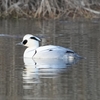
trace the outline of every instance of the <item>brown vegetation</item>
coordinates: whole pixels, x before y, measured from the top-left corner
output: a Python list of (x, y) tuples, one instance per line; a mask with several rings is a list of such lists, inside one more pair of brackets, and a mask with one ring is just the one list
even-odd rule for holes
[[(7, 18), (11, 17), (16, 18), (24, 18), (22, 17), (27, 18), (51, 18), (55, 19), (62, 18), (71, 18), (69, 17), (74, 18), (83, 17), (87, 18), (100, 17), (100, 7), (99, 3), (97, 4), (93, 3), (92, 1), (91, 5), (88, 1), (88, 0), (0, 0), (0, 17), (4, 18), (8, 17)], [(93, 0), (90, 0), (91, 1)]]

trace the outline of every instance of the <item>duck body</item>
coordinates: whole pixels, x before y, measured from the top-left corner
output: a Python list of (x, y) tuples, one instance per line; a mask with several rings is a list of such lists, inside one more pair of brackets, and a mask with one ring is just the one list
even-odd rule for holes
[(24, 57), (38, 58), (58, 58), (56, 59), (60, 58), (61, 59), (65, 57), (67, 57), (71, 56), (69, 57), (74, 56), (76, 55), (73, 50), (68, 49), (60, 46), (48, 45), (46, 46), (42, 46), (35, 49), (33, 48), (27, 48), (24, 53)]
[(76, 58), (80, 58), (80, 56), (73, 51), (73, 50), (59, 46), (51, 45), (43, 46), (39, 46), (39, 42), (42, 41), (37, 37), (30, 34), (26, 34), (28, 35), (25, 35), (22, 42), (21, 43), (22, 45), (27, 46), (26, 51), (25, 49), (23, 57), (30, 58), (35, 58), (33, 59), (40, 58), (38, 59), (47, 58), (55, 58), (59, 59), (68, 58), (69, 59), (70, 58), (71, 59)]

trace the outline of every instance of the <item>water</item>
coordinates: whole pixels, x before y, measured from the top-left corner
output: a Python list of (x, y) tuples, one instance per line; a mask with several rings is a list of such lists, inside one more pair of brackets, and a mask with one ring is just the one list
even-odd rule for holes
[[(88, 21), (45, 21), (24, 20), (0, 20), (0, 99), (3, 100), (99, 100), (100, 96), (100, 51), (100, 21), (96, 20)], [(16, 43), (21, 42), (23, 36), (28, 33), (31, 34), (35, 35), (42, 38), (42, 42), (41, 45), (51, 44), (63, 46), (72, 49), (80, 55), (87, 58), (73, 63), (66, 63), (62, 61), (56, 60), (46, 61), (35, 61), (27, 59), (23, 59), (23, 53), (25, 49), (25, 47), (20, 46), (16, 46)], [(24, 68), (27, 67), (28, 69)]]

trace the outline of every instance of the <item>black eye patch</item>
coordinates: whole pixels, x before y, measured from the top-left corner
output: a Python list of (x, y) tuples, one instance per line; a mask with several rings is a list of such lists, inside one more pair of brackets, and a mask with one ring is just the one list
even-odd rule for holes
[(23, 42), (24, 46), (27, 42), (27, 40), (24, 40)]
[(41, 40), (35, 37), (30, 37), (30, 39), (33, 39), (37, 41), (41, 41)]

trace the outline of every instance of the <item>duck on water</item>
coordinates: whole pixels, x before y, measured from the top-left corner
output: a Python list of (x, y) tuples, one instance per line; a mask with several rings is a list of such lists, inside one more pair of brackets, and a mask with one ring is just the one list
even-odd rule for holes
[(24, 50), (24, 54), (23, 57), (30, 58), (35, 58), (33, 59), (37, 58), (42, 59), (43, 58), (47, 58), (45, 59), (49, 58), (64, 59), (68, 58), (69, 59), (82, 58), (84, 58), (80, 56), (72, 50), (68, 48), (66, 48), (59, 46), (52, 45), (40, 46), (39, 45), (41, 41), (41, 39), (37, 37), (32, 35), (33, 34), (26, 34), (23, 38), (22, 42), (17, 44), (25, 46), (27, 47), (25, 51)]

